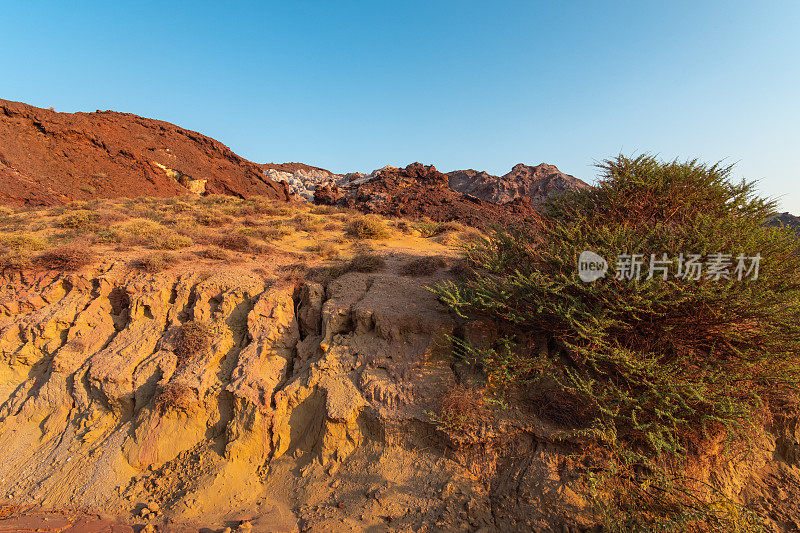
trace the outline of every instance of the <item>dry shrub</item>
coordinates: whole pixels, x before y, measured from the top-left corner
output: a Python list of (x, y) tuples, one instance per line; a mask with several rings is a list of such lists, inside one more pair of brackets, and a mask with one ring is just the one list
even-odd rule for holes
[(482, 233), (476, 229), (472, 228), (466, 228), (459, 233), (459, 237), (462, 243), (468, 244), (477, 243), (481, 241), (484, 237)]
[(91, 229), (96, 225), (99, 215), (87, 210), (82, 209), (66, 213), (58, 222), (58, 227), (72, 229), (78, 231), (87, 231)]
[(435, 416), (435, 420), (441, 429), (451, 432), (473, 434), (477, 432), (489, 413), (484, 390), (473, 386), (459, 384), (449, 389), (440, 400), (438, 412)]
[(260, 230), (258, 232), (259, 239), (260, 238), (267, 241), (275, 240), (279, 240), (293, 233), (292, 229), (285, 227), (276, 227), (272, 228)]
[(134, 262), (134, 266), (140, 270), (150, 273), (154, 273), (159, 272), (168, 268), (175, 262), (174, 256), (164, 253), (153, 253), (139, 259)]
[(192, 246), (194, 241), (190, 237), (176, 233), (170, 233), (155, 240), (154, 245), (156, 248), (170, 250), (175, 250)]
[(362, 239), (385, 239), (390, 237), (392, 233), (390, 229), (384, 220), (374, 215), (367, 215), (362, 217), (357, 218), (349, 223), (347, 227), (347, 233), (355, 237)]
[(300, 231), (305, 231), (309, 233), (314, 233), (320, 231), (320, 230), (324, 224), (320, 219), (307, 213), (299, 213), (292, 219), (292, 223), (295, 228)]
[(24, 233), (19, 233), (17, 234), (12, 234), (0, 235), (0, 242), (4, 246), (17, 252), (26, 251), (38, 251), (47, 248), (47, 242), (42, 238), (36, 235)]
[(309, 251), (323, 258), (330, 259), (335, 259), (339, 257), (340, 252), (337, 246), (330, 242), (321, 242), (315, 244), (308, 248)]
[(196, 219), (199, 224), (210, 227), (221, 227), (234, 221), (233, 217), (223, 214), (216, 210), (205, 211), (197, 213)]
[(434, 237), (434, 241), (444, 246), (452, 247), (457, 246), (461, 244), (461, 240), (459, 239), (458, 235), (452, 232), (444, 232)]
[(386, 264), (383, 258), (374, 254), (359, 254), (354, 257), (347, 266), (348, 271), (364, 273), (369, 273), (378, 271), (384, 269)]
[(159, 390), (155, 398), (156, 408), (162, 415), (170, 410), (185, 410), (198, 401), (196, 392), (188, 386), (176, 384), (167, 384)]
[(40, 267), (45, 269), (52, 270), (71, 271), (78, 270), (86, 266), (92, 262), (94, 258), (94, 253), (89, 249), (85, 249), (69, 246), (63, 246), (40, 254), (35, 260), (35, 264)]
[(395, 227), (397, 227), (400, 232), (406, 235), (410, 235), (414, 233), (414, 229), (411, 224), (407, 221), (400, 220), (395, 223)]
[(441, 256), (433, 256), (429, 257), (424, 257), (415, 259), (407, 263), (401, 268), (400, 273), (407, 276), (428, 276), (446, 267), (447, 265), (446, 261)]
[(142, 244), (151, 244), (160, 237), (167, 231), (165, 227), (158, 223), (148, 219), (138, 218), (130, 221), (122, 225), (120, 229), (131, 237), (134, 242)]
[(31, 260), (29, 254), (26, 253), (2, 248), (0, 251), (0, 270), (10, 269), (17, 270), (24, 270), (30, 268)]
[(199, 251), (195, 254), (202, 258), (216, 260), (229, 260), (230, 256), (226, 251), (220, 248), (216, 247), (210, 247)]
[(102, 230), (98, 230), (93, 240), (93, 242), (104, 244), (114, 244), (122, 242), (122, 237), (117, 231), (108, 229), (104, 229)]
[(181, 325), (175, 340), (174, 351), (178, 360), (178, 366), (183, 365), (201, 355), (210, 348), (212, 334), (210, 326), (204, 322), (190, 321)]
[(329, 215), (333, 214), (340, 213), (342, 208), (334, 206), (324, 205), (315, 205), (310, 208), (310, 213), (315, 214), (325, 215)]
[(254, 246), (250, 238), (244, 235), (236, 233), (225, 235), (216, 239), (215, 244), (220, 247), (229, 250), (240, 252), (250, 252), (254, 250)]

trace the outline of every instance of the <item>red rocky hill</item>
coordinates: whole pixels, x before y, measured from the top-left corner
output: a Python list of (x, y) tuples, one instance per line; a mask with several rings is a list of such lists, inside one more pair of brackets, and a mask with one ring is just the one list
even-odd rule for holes
[(238, 156), (222, 143), (193, 131), (165, 122), (112, 111), (100, 111), (92, 113), (61, 113), (24, 104), (0, 99), (0, 203), (13, 204), (52, 205), (98, 197), (166, 196), (184, 194), (190, 191), (228, 194), (238, 196), (263, 195), (279, 200), (289, 200), (289, 192), (284, 184), (275, 182), (264, 176), (260, 166)]
[(357, 181), (350, 185), (329, 187), (325, 186), (316, 189), (314, 199), (315, 203), (350, 207), (365, 212), (394, 217), (427, 218), (437, 221), (459, 221), (472, 226), (486, 228), (494, 224), (507, 224), (537, 215), (528, 198), (519, 198), (502, 206), (482, 199), (453, 190), (449, 185), (447, 175), (440, 172), (432, 165), (426, 166), (420, 163), (413, 163), (404, 168), (386, 167), (374, 172), (367, 181)]

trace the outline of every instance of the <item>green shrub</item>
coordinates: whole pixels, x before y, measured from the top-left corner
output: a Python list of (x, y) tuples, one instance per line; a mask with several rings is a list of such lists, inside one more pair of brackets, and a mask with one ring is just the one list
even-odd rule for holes
[(347, 227), (347, 233), (360, 239), (385, 239), (390, 237), (392, 233), (390, 229), (384, 220), (374, 215), (368, 215), (359, 217), (349, 223)]
[[(763, 227), (763, 222), (774, 213), (774, 204), (754, 195), (753, 183), (730, 183), (731, 167), (709, 166), (694, 161), (662, 163), (647, 155), (631, 159), (621, 156), (601, 164), (604, 174), (597, 187), (571, 193), (547, 203), (541, 221), (513, 229), (499, 229), (486, 240), (468, 247), (465, 254), (473, 271), (470, 277), (438, 287), (439, 297), (462, 317), (492, 319), (502, 335), (493, 349), (464, 349), (482, 361), (497, 395), (514, 386), (549, 383), (561, 393), (592, 412), (582, 434), (599, 438), (623, 461), (622, 470), (643, 464), (653, 473), (659, 461), (686, 456), (697, 443), (721, 433), (732, 439), (748, 431), (772, 402), (793, 397), (800, 379), (800, 298), (798, 242), (791, 231)], [(587, 284), (577, 275), (578, 256), (585, 250), (594, 251), (613, 264), (620, 254), (662, 255), (731, 253), (732, 257), (762, 255), (758, 278), (722, 280), (654, 277), (637, 281), (615, 278), (613, 274)], [(528, 348), (527, 339), (543, 337), (552, 349), (547, 354)], [(649, 495), (659, 488), (653, 477), (647, 477)]]

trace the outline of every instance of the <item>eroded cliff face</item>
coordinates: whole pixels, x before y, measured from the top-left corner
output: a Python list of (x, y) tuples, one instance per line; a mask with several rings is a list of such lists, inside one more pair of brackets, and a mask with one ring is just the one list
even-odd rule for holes
[[(552, 427), (523, 416), (501, 422), (502, 430), (456, 448), (430, 421), (440, 396), (464, 376), (449, 358), (448, 334), (464, 332), (425, 286), (432, 280), (400, 277), (390, 272), (373, 274), (348, 273), (326, 284), (269, 282), (256, 273), (148, 274), (132, 271), (121, 262), (109, 262), (87, 273), (5, 273), (0, 296), (0, 499), (48, 508), (87, 507), (135, 524), (168, 522), (218, 528), (246, 521), (257, 531), (463, 530), (514, 531), (591, 528), (597, 523), (583, 485), (570, 466), (581, 446), (561, 440)], [(773, 475), (786, 488), (797, 478), (797, 425), (782, 429), (783, 438), (767, 438), (758, 455), (721, 460), (715, 451), (700, 474), (739, 499), (762, 498), (765, 505), (775, 509)], [(175, 346), (182, 325), (191, 321), (209, 324), (210, 347), (192, 358), (176, 357)]]
[[(397, 528), (420, 529), (445, 519), (455, 490), (464, 501), (480, 493), (474, 474), (447, 455), (426, 413), (435, 408), (436, 397), (456, 379), (441, 348), (455, 324), (421, 281), (391, 275), (348, 273), (325, 286), (313, 282), (294, 285), (265, 282), (259, 275), (146, 275), (130, 271), (121, 263), (110, 263), (86, 274), (6, 274), (0, 294), (0, 463), (0, 493), (7, 500), (53, 508), (78, 505), (101, 510), (127, 520), (172, 520), (213, 526), (247, 518), (260, 530), (361, 528), (393, 522)], [(199, 320), (210, 325), (210, 348), (193, 359), (179, 361), (173, 348), (182, 323)]]

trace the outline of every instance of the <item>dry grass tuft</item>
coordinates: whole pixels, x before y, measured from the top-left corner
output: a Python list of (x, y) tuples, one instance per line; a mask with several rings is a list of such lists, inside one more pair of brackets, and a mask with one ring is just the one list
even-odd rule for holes
[(369, 273), (378, 271), (384, 269), (386, 264), (383, 258), (374, 254), (358, 254), (349, 263), (347, 267), (348, 271), (364, 273)]
[(134, 266), (140, 270), (150, 273), (156, 273), (169, 268), (175, 261), (174, 257), (172, 255), (165, 253), (153, 253), (139, 259), (134, 262)]
[(221, 248), (233, 251), (242, 252), (250, 252), (254, 250), (254, 246), (250, 238), (244, 235), (236, 233), (225, 235), (216, 239), (215, 244)]
[(429, 257), (423, 257), (415, 259), (407, 263), (401, 268), (400, 272), (402, 275), (418, 277), (431, 275), (447, 266), (446, 260), (439, 256), (433, 256)]
[(440, 400), (438, 412), (435, 417), (436, 421), (441, 429), (462, 434), (475, 434), (479, 429), (489, 413), (484, 390), (476, 387), (460, 384), (449, 389)]
[(192, 246), (194, 241), (190, 237), (176, 233), (170, 233), (162, 237), (157, 238), (154, 242), (154, 247), (167, 250), (175, 250)]
[(180, 329), (175, 340), (174, 351), (178, 360), (178, 366), (181, 366), (194, 359), (204, 354), (210, 347), (212, 335), (211, 329), (209, 325), (203, 322), (194, 321), (190, 321), (181, 325)]
[(195, 254), (202, 258), (216, 260), (229, 260), (230, 256), (226, 251), (220, 248), (216, 247), (210, 247), (199, 251)]
[(155, 402), (156, 408), (162, 415), (170, 410), (186, 410), (198, 401), (197, 394), (194, 390), (187, 386), (178, 384), (171, 384), (169, 383), (159, 390), (155, 398)]
[(347, 233), (355, 237), (362, 239), (385, 239), (391, 237), (392, 233), (391, 230), (383, 219), (373, 215), (367, 215), (362, 217), (357, 218), (349, 223), (347, 227)]

